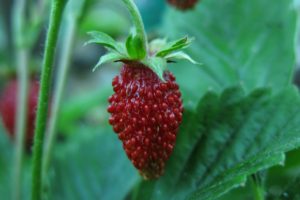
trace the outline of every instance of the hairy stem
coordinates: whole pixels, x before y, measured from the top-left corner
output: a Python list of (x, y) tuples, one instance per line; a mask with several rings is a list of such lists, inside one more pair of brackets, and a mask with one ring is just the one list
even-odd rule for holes
[(24, 43), (22, 33), (23, 33), (25, 13), (25, 0), (17, 0), (14, 2), (13, 15), (13, 23), (14, 43), (17, 69), (18, 79), (18, 92), (17, 111), (15, 135), (16, 137), (16, 143), (14, 159), (13, 182), (13, 189), (12, 198), (15, 200), (21, 199), (21, 176), (22, 168), (24, 153), (24, 140), (27, 128), (27, 109), (28, 93), (27, 95), (28, 87), (28, 49), (22, 44)]
[(128, 11), (129, 9), (130, 14), (132, 17), (133, 22), (136, 29), (136, 34), (142, 39), (143, 43), (143, 47), (145, 50), (146, 53), (148, 49), (147, 45), (148, 43), (147, 39), (147, 35), (145, 31), (145, 29), (141, 15), (136, 5), (133, 0), (123, 0), (123, 1), (127, 7)]
[(62, 19), (62, 15), (66, 4), (66, 0), (53, 0), (51, 9), (49, 29), (48, 30), (45, 49), (42, 71), (41, 78), (40, 91), (38, 103), (35, 132), (34, 141), (33, 160), (32, 177), (31, 200), (41, 200), (42, 176), (42, 156), (44, 135), (46, 127), (47, 118), (48, 110), (49, 97), (51, 82), (52, 72), (52, 68), (59, 31), (60, 26)]
[(75, 36), (75, 32), (77, 28), (76, 23), (77, 22), (75, 17), (68, 17), (67, 25), (63, 40), (64, 44), (62, 50), (62, 54), (58, 66), (57, 79), (54, 92), (54, 97), (53, 102), (51, 108), (51, 115), (50, 119), (46, 138), (45, 143), (44, 155), (43, 164), (43, 172), (47, 173), (51, 160), (53, 147), (56, 135), (56, 130), (60, 107), (64, 91), (64, 88), (71, 59), (71, 58)]

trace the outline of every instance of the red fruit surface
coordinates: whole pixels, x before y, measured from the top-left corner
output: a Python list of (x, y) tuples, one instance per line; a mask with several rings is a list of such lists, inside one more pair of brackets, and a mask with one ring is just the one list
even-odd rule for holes
[[(18, 89), (18, 81), (16, 80), (11, 80), (6, 86), (0, 97), (0, 112), (3, 122), (4, 125), (11, 137), (14, 138), (15, 128), (15, 121), (17, 113), (16, 114), (17, 109)], [(26, 139), (26, 145), (29, 146), (32, 144), (33, 137), (34, 133), (34, 126), (36, 114), (36, 109), (38, 97), (39, 89), (39, 83), (35, 81), (30, 81), (29, 85), (28, 102), (27, 124)]]
[(194, 7), (198, 1), (199, 0), (168, 0), (169, 4), (170, 4), (174, 6), (179, 9), (184, 10), (190, 9)]
[(109, 122), (113, 127), (114, 131), (118, 134), (119, 139), (123, 142), (123, 147), (128, 157), (144, 178), (149, 179), (159, 178), (164, 172), (165, 164), (169, 158), (173, 150), (179, 126), (182, 120), (183, 107), (179, 87), (176, 83), (175, 78), (170, 72), (166, 71), (164, 75), (165, 82), (161, 81), (155, 73), (147, 67), (140, 64), (123, 65), (120, 75), (114, 78), (112, 83), (115, 93), (109, 99), (109, 104), (108, 111), (111, 115)]

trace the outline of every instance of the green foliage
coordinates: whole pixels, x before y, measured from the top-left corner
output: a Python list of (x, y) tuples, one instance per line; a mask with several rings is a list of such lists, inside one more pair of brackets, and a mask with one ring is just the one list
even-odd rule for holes
[(83, 17), (82, 22), (80, 25), (80, 35), (84, 35), (85, 36), (88, 31), (92, 30), (96, 30), (107, 33), (110, 35), (115, 36), (121, 35), (119, 34), (124, 33), (122, 34), (127, 33), (128, 29), (130, 25), (129, 21), (124, 14), (125, 13), (121, 13), (117, 12), (118, 9), (113, 8), (114, 2), (110, 1), (109, 3), (113, 4), (113, 5), (109, 5), (109, 9), (106, 2), (105, 6), (100, 7), (98, 6), (94, 6)]
[(0, 121), (0, 188), (1, 198), (5, 199), (9, 199), (11, 190), (10, 186), (12, 185), (11, 180), (12, 176), (11, 178), (12, 173), (11, 172), (12, 168), (11, 167), (12, 159), (11, 159), (13, 154), (12, 150), (12, 145), (3, 127), (2, 128), (2, 124)]
[(104, 200), (115, 200), (124, 199), (128, 194), (138, 179), (138, 175), (123, 151), (121, 143), (110, 129), (95, 127), (84, 127), (76, 131), (75, 135), (67, 145), (63, 144), (58, 146), (55, 157), (52, 176), (50, 178), (50, 199), (60, 200), (69, 199), (75, 200), (88, 199), (96, 199), (100, 198)]
[(279, 199), (290, 199), (299, 200), (300, 198), (299, 190), (300, 184), (300, 175), (297, 177), (287, 185), (284, 189), (283, 193), (278, 197), (276, 198)]
[[(184, 13), (170, 9), (166, 11), (163, 25), (159, 29), (165, 37), (167, 32), (171, 39), (188, 35), (195, 38), (186, 54), (178, 51), (190, 45), (190, 39), (184, 38), (166, 44), (166, 40), (155, 40), (149, 44), (149, 51), (154, 54), (141, 61), (147, 65), (163, 79), (163, 71), (166, 67), (175, 73), (183, 94), (185, 108), (184, 119), (179, 132), (174, 152), (167, 164), (164, 176), (157, 180), (149, 181), (142, 181), (123, 151), (121, 142), (108, 126), (105, 111), (107, 97), (112, 92), (111, 88), (100, 87), (96, 85), (94, 91), (89, 94), (75, 95), (63, 105), (59, 127), (62, 137), (55, 149), (53, 162), (48, 177), (47, 198), (52, 199), (127, 199), (160, 200), (205, 199), (212, 200), (220, 198), (229, 199), (247, 199), (254, 196), (250, 191), (248, 177), (263, 170), (266, 176), (265, 193), (271, 199), (298, 199), (299, 178), (300, 114), (300, 100), (299, 93), (292, 85), (291, 81), (295, 64), (294, 39), (296, 35), (296, 13), (292, 5), (292, 0), (278, 0), (272, 4), (267, 0), (238, 1), (230, 0), (211, 0), (200, 2), (195, 9)], [(136, 47), (141, 45), (130, 36), (126, 45), (122, 45), (106, 34), (98, 32), (91, 32), (93, 39), (87, 43), (99, 43), (112, 52), (102, 57), (97, 65), (129, 58), (141, 58), (144, 52), (139, 52)], [(11, 164), (7, 164), (11, 157), (12, 145), (0, 128), (0, 193), (3, 198), (8, 197)], [(103, 119), (96, 118), (97, 127), (85, 116), (98, 106)], [(184, 59), (196, 63), (193, 59), (204, 65), (192, 65), (182, 61), (175, 65), (166, 62), (174, 59)], [(274, 187), (280, 188), (273, 193)], [(237, 190), (243, 186), (243, 190)]]
[[(299, 128), (300, 118), (297, 114), (300, 108), (300, 99), (297, 91), (292, 88), (285, 90), (274, 96), (266, 89), (261, 89), (257, 90), (245, 97), (242, 90), (238, 88), (226, 89), (223, 94), (220, 96), (212, 92), (207, 93), (200, 102), (195, 113), (189, 113), (185, 115), (185, 119), (180, 131), (174, 153), (167, 165), (166, 174), (159, 180), (141, 187), (141, 193), (138, 199), (142, 196), (149, 196), (149, 199), (215, 199), (231, 189), (237, 186), (244, 184), (247, 176), (277, 164), (283, 164), (285, 152), (300, 146), (300, 141)], [(142, 190), (148, 190), (146, 194)], [(152, 188), (149, 193), (149, 186)]]
[[(186, 111), (174, 152), (167, 166), (165, 175), (156, 181), (144, 181), (135, 190), (133, 197), (139, 199), (216, 199), (232, 189), (246, 184), (247, 177), (259, 171), (267, 169), (275, 165), (284, 165), (285, 153), (300, 146), (299, 127), (300, 119), (297, 115), (300, 105), (298, 93), (295, 89), (290, 87), (293, 68), (295, 63), (293, 46), (296, 24), (296, 16), (289, 1), (281, 1), (271, 7), (267, 1), (241, 2), (237, 4), (232, 0), (220, 1), (207, 1), (200, 4), (195, 11), (183, 14), (173, 10), (168, 11), (164, 25), (164, 32), (169, 32), (172, 38), (187, 34), (195, 37), (195, 41), (188, 52), (191, 56), (204, 64), (200, 67), (181, 63), (174, 69), (184, 93), (185, 105), (198, 105), (195, 111), (193, 106)], [(225, 89), (242, 82), (242, 88)], [(117, 172), (111, 175), (112, 179), (119, 176)], [(201, 96), (201, 102), (197, 103)], [(270, 89), (261, 88), (266, 86)]]
[[(172, 9), (167, 12), (161, 32), (164, 37), (167, 33), (171, 38), (175, 38), (187, 35), (194, 37), (191, 47), (186, 50), (190, 56), (203, 64), (201, 67), (189, 65), (185, 63), (180, 63), (174, 70), (178, 78), (179, 83), (189, 91), (183, 95), (188, 99), (191, 99), (190, 94), (194, 94), (192, 101), (197, 101), (210, 88), (216, 91), (220, 92), (225, 88), (234, 85), (242, 83), (247, 92), (256, 88), (266, 86), (271, 87), (276, 90), (280, 90), (290, 84), (295, 64), (295, 60), (294, 43), (296, 35), (296, 13), (292, 0), (277, 0), (275, 4), (267, 0), (263, 0), (241, 1), (237, 2), (233, 0), (210, 0), (200, 2), (195, 9), (195, 10), (183, 13)], [(192, 77), (188, 79), (185, 77)]]

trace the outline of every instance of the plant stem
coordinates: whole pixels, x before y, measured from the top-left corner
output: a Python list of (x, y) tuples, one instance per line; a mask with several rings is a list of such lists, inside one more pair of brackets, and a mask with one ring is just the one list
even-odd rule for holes
[(14, 43), (17, 69), (18, 73), (18, 90), (17, 111), (15, 135), (16, 137), (15, 153), (14, 158), (13, 182), (12, 198), (15, 200), (21, 199), (21, 176), (22, 168), (24, 153), (24, 140), (27, 128), (27, 109), (28, 93), (27, 95), (28, 87), (28, 48), (22, 44), (24, 44), (22, 33), (23, 33), (25, 13), (25, 0), (16, 0), (14, 4), (13, 13), (13, 23)]
[(264, 197), (264, 190), (260, 183), (259, 182), (257, 175), (258, 174), (255, 174), (251, 176), (251, 184), (253, 189), (254, 197), (255, 200), (262, 200), (266, 199)]
[(62, 50), (62, 54), (58, 66), (57, 79), (54, 92), (54, 97), (53, 102), (51, 108), (51, 114), (45, 144), (43, 164), (43, 172), (47, 174), (51, 160), (53, 147), (56, 135), (56, 130), (60, 107), (64, 91), (64, 88), (67, 76), (68, 69), (69, 69), (75, 36), (75, 32), (77, 28), (76, 23), (77, 25), (77, 18), (73, 16), (69, 16), (67, 23), (67, 25), (63, 39), (64, 43)]
[(136, 5), (133, 1), (134, 0), (123, 0), (123, 1), (127, 7), (131, 15), (134, 25), (136, 29), (136, 34), (142, 39), (143, 43), (143, 47), (147, 53), (148, 48), (147, 34), (146, 33), (143, 21), (140, 13)]
[(27, 94), (28, 88), (28, 74), (27, 69), (28, 65), (28, 61), (27, 57), (28, 57), (26, 50), (20, 50), (17, 55), (18, 65), (18, 101), (17, 108), (16, 131), (16, 143), (15, 156), (13, 176), (14, 176), (13, 185), (14, 183), (13, 198), (16, 200), (21, 199), (21, 175), (24, 153), (24, 143), (27, 127), (27, 112), (28, 92)]
[(46, 127), (47, 116), (48, 112), (49, 94), (50, 90), (52, 73), (52, 68), (59, 31), (60, 26), (62, 19), (62, 15), (66, 4), (66, 0), (53, 0), (51, 9), (49, 29), (48, 30), (45, 49), (42, 71), (41, 78), (40, 91), (38, 103), (34, 141), (33, 160), (32, 178), (31, 199), (34, 200), (41, 200), (42, 176), (42, 156), (44, 135)]
[(17, 113), (16, 126), (16, 145), (15, 152), (14, 171), (14, 176), (13, 185), (14, 183), (13, 199), (17, 200), (21, 198), (21, 175), (24, 153), (24, 140), (27, 128), (27, 107), (28, 93), (27, 95), (28, 87), (28, 77), (27, 66), (28, 62), (27, 57), (27, 53), (25, 49), (24, 49), (17, 53), (18, 67), (18, 90)]

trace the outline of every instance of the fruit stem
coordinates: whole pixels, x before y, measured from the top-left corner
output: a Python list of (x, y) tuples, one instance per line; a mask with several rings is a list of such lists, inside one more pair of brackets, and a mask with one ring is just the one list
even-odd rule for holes
[(264, 190), (260, 183), (259, 178), (257, 174), (253, 174), (251, 177), (251, 184), (253, 189), (254, 197), (255, 200), (262, 200), (266, 199), (264, 197)]
[(38, 102), (36, 122), (34, 138), (33, 160), (32, 177), (31, 200), (41, 200), (42, 176), (42, 163), (44, 136), (46, 126), (48, 111), (49, 97), (51, 82), (52, 73), (52, 69), (59, 31), (63, 13), (67, 0), (53, 0), (52, 2), (49, 27), (47, 34), (46, 43), (42, 68), (42, 69), (39, 98)]
[(24, 140), (27, 128), (27, 119), (28, 83), (28, 49), (23, 44), (23, 40), (22, 31), (24, 27), (25, 9), (26, 8), (24, 0), (17, 0), (14, 5), (13, 12), (13, 22), (14, 44), (15, 50), (18, 80), (18, 89), (17, 112), (15, 124), (16, 124), (15, 129), (16, 142), (14, 156), (13, 182), (12, 182), (14, 190), (12, 192), (12, 198), (15, 200), (21, 199), (21, 176), (24, 154)]
[(123, 1), (127, 7), (127, 8), (129, 11), (133, 21), (136, 31), (137, 36), (138, 36), (142, 39), (144, 52), (147, 52), (148, 50), (148, 45), (147, 36), (144, 25), (141, 15), (136, 5), (133, 0), (123, 0)]
[(51, 160), (54, 142), (55, 140), (57, 131), (56, 131), (59, 113), (61, 106), (62, 99), (64, 91), (65, 84), (73, 50), (75, 35), (77, 29), (77, 25), (78, 17), (73, 15), (68, 15), (66, 24), (67, 26), (63, 38), (64, 44), (61, 52), (62, 54), (58, 66), (57, 79), (54, 91), (53, 98), (54, 96), (53, 102), (51, 108), (51, 115), (49, 120), (49, 124), (46, 136), (44, 152), (43, 167), (43, 171), (45, 174), (48, 172)]

